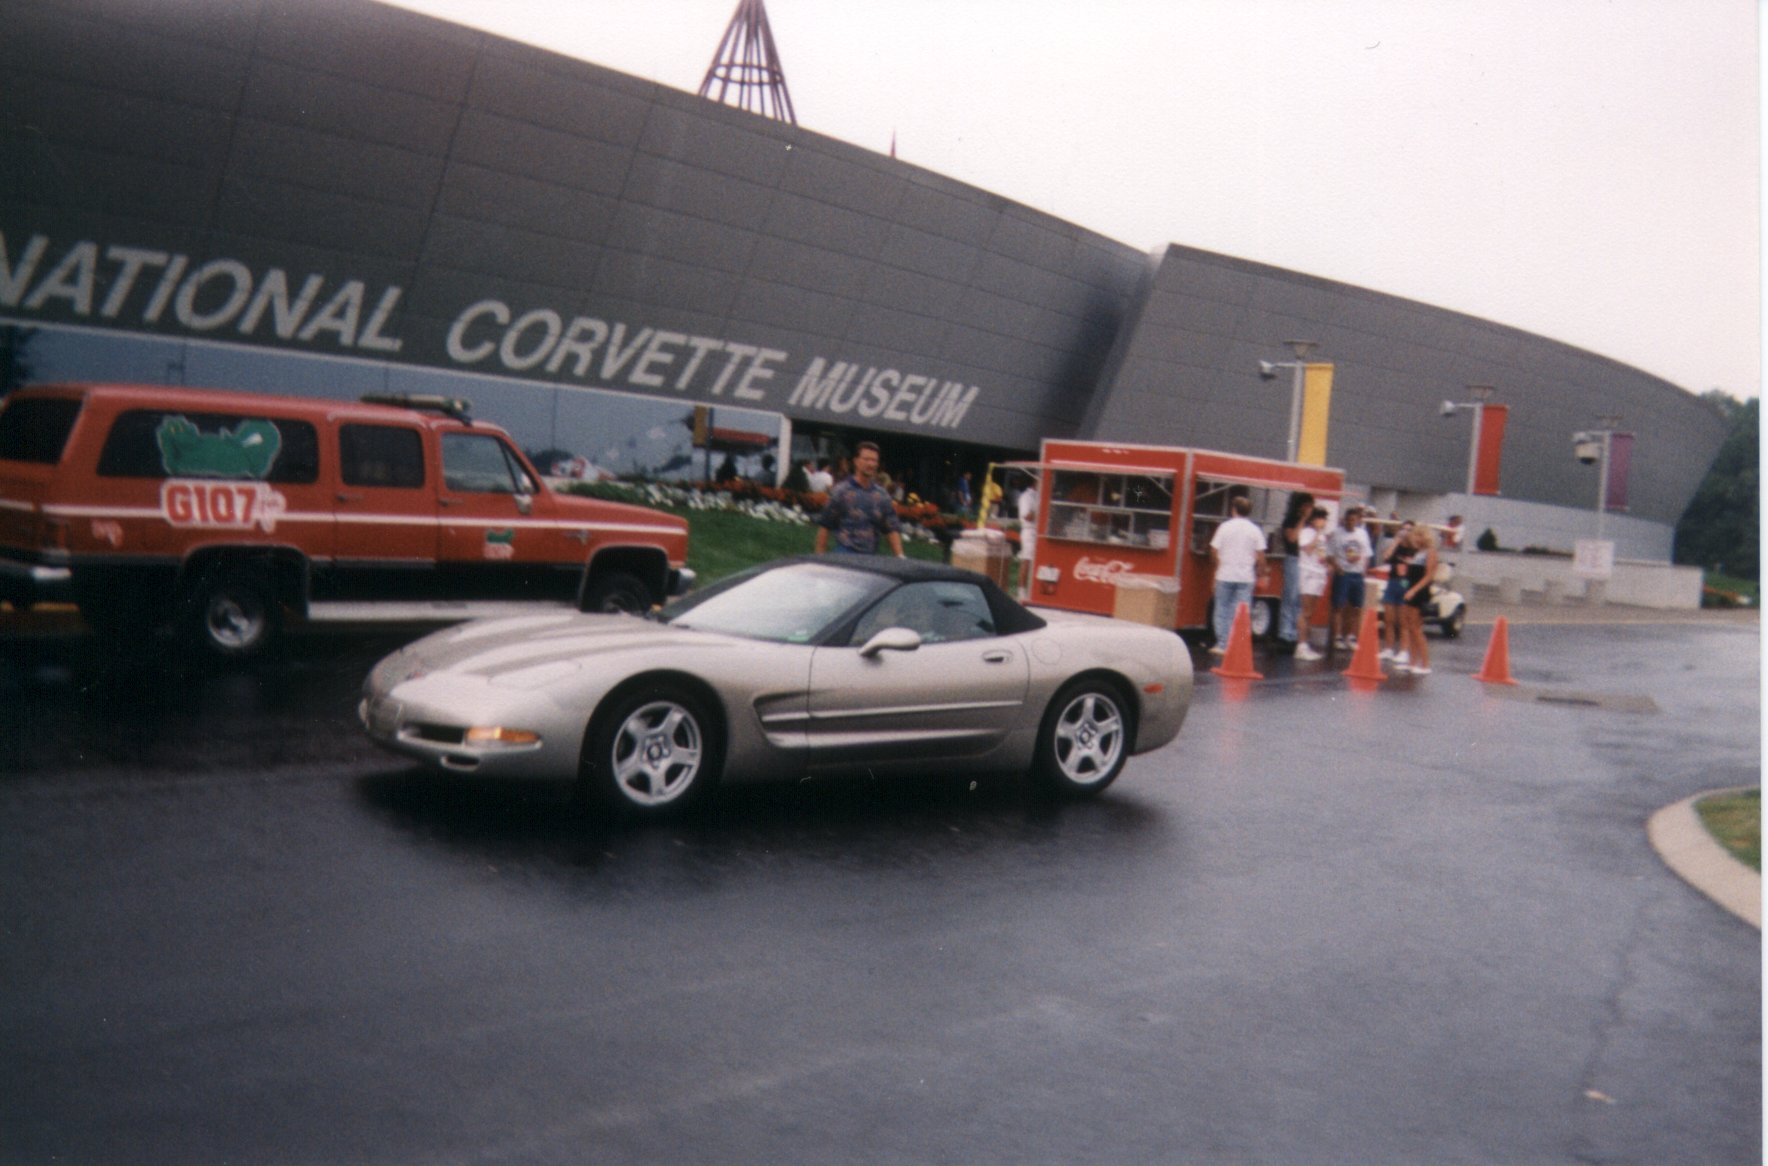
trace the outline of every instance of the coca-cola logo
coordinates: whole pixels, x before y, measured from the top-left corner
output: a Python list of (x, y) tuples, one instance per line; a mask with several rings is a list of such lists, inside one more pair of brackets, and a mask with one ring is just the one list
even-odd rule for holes
[(1089, 557), (1082, 557), (1072, 570), (1076, 579), (1099, 583), (1109, 583), (1113, 576), (1130, 572), (1133, 566), (1129, 561), (1115, 559), (1096, 562)]

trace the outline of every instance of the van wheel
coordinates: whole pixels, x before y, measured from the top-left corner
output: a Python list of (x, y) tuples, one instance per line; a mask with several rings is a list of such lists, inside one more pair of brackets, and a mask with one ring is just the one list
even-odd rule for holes
[(281, 612), (266, 581), (249, 571), (231, 570), (212, 575), (198, 585), (189, 612), (189, 635), (205, 651), (225, 659), (243, 659), (263, 654), (277, 638), (281, 629)]
[(640, 579), (626, 572), (610, 571), (593, 576), (583, 598), (582, 610), (590, 612), (643, 614), (652, 607), (652, 594)]

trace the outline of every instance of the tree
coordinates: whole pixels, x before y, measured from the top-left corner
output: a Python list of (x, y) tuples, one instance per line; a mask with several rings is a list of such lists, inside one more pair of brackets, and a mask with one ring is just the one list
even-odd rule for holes
[(28, 349), (37, 334), (37, 329), (11, 325), (0, 325), (0, 396), (4, 396), (16, 388), (31, 382), (36, 374)]
[(1674, 559), (1679, 563), (1698, 565), (1712, 572), (1754, 581), (1759, 580), (1759, 400), (1739, 401), (1716, 389), (1702, 395), (1721, 409), (1730, 421), (1730, 431), (1676, 529)]

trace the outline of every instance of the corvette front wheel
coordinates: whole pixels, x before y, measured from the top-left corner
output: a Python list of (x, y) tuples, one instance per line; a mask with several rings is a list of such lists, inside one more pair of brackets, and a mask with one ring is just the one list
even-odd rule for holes
[(622, 813), (639, 817), (663, 817), (682, 812), (701, 799), (715, 782), (720, 761), (715, 727), (697, 697), (673, 686), (653, 686), (626, 695), (607, 710), (592, 727), (584, 758), (582, 777), (590, 794)]

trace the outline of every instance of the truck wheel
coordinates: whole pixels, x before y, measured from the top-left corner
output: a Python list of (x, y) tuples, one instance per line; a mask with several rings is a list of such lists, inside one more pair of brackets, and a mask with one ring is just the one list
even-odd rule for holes
[(266, 581), (252, 571), (226, 570), (210, 576), (197, 585), (188, 612), (188, 632), (193, 642), (207, 652), (225, 659), (243, 659), (263, 654), (275, 640), (281, 631), (281, 612)]
[(608, 571), (592, 577), (583, 599), (582, 610), (592, 612), (642, 614), (650, 610), (653, 601), (650, 591), (640, 579), (626, 572)]

